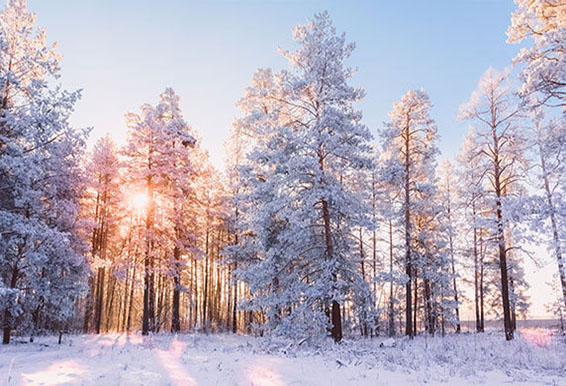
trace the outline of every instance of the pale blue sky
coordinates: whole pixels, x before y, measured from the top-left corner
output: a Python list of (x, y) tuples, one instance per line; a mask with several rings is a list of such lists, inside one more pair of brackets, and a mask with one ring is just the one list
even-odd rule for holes
[[(173, 87), (180, 96), (185, 118), (200, 133), (216, 167), (223, 169), (224, 145), (232, 122), (238, 112), (234, 104), (242, 95), (256, 69), (262, 67), (283, 68), (286, 64), (276, 47), (293, 48), (291, 29), (318, 11), (328, 10), (338, 30), (358, 45), (349, 63), (359, 69), (354, 82), (367, 90), (367, 97), (361, 105), (365, 122), (374, 134), (388, 118), (393, 101), (398, 99), (410, 88), (426, 88), (434, 105), (432, 113), (438, 124), (443, 155), (452, 157), (458, 152), (468, 123), (455, 120), (459, 105), (467, 100), (482, 74), (490, 65), (500, 69), (509, 66), (519, 47), (506, 44), (506, 30), (515, 6), (512, 0), (346, 1), (210, 1), (154, 0), (28, 0), (29, 8), (37, 13), (39, 25), (46, 27), (49, 41), (57, 41), (62, 55), (62, 82), (66, 88), (85, 90), (71, 121), (78, 126), (93, 126), (92, 141), (110, 131), (120, 144), (125, 138), (125, 112), (137, 111), (142, 103), (157, 103), (158, 95), (167, 87)], [(540, 271), (527, 261), (528, 280), (535, 288), (532, 315), (545, 315), (544, 301), (550, 298), (552, 291), (544, 284), (555, 270), (553, 262)]]
[(291, 29), (315, 13), (328, 9), (338, 30), (346, 32), (347, 40), (356, 42), (357, 48), (349, 63), (359, 68), (354, 82), (367, 90), (367, 97), (361, 105), (365, 123), (375, 132), (387, 118), (393, 102), (411, 88), (426, 88), (434, 105), (433, 116), (437, 121), (442, 140), (441, 150), (451, 157), (458, 149), (467, 124), (456, 121), (457, 107), (468, 98), (483, 71), (490, 65), (499, 68), (509, 65), (519, 47), (505, 44), (505, 33), (514, 5), (512, 0), (380, 1), (367, 2), (347, 1), (227, 1), (61, 0), (29, 0), (29, 8), (37, 12), (39, 24), (47, 28), (49, 40), (58, 42), (63, 58), (63, 83), (67, 88), (84, 88), (83, 99), (77, 106), (72, 122), (80, 126), (94, 126), (93, 139), (109, 131), (120, 141), (125, 131), (124, 113), (137, 110), (142, 103), (155, 103), (160, 92), (170, 85), (181, 97), (185, 119), (200, 132), (216, 166), (222, 168), (223, 144), (237, 110), (234, 104), (242, 95), (255, 70), (260, 67), (283, 68), (286, 64), (276, 47), (292, 48)]

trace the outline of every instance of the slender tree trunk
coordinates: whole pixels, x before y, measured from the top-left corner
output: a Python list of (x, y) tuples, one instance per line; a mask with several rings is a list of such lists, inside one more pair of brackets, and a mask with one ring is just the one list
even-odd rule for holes
[[(233, 295), (232, 316), (232, 333), (236, 334), (237, 330), (237, 302), (238, 296), (237, 279), (233, 277)], [(237, 268), (237, 263), (235, 263), (234, 266), (234, 270), (238, 269)]]
[(459, 299), (457, 286), (456, 279), (456, 274), (454, 257), (452, 257), (452, 264), (453, 284), (454, 296), (454, 300), (456, 304), (455, 312), (456, 316), (456, 332), (459, 333), (461, 332), (460, 311), (459, 313)]
[(130, 269), (128, 267), (126, 270), (126, 279), (124, 285), (124, 290), (123, 305), (120, 307), (122, 308), (122, 312), (120, 330), (122, 332), (126, 330), (126, 325), (128, 309), (129, 294), (130, 280), (130, 272), (129, 274)]
[(431, 297), (432, 297), (430, 285), (429, 280), (425, 278), (423, 279), (424, 291), (424, 298), (425, 316), (424, 320), (426, 325), (425, 326), (426, 331), (431, 335), (435, 334), (434, 333), (434, 324), (433, 317), (432, 304)]
[(193, 259), (193, 269), (192, 276), (193, 274), (192, 282), (192, 286), (193, 306), (194, 304), (193, 311), (193, 316), (194, 318), (193, 327), (195, 330), (199, 322), (198, 320), (199, 314), (199, 307), (198, 284), (198, 263), (196, 259)]
[[(221, 300), (222, 294), (222, 285), (221, 280), (222, 282), (221, 269), (219, 265), (220, 264), (216, 264), (216, 275), (215, 298), (215, 303), (214, 301), (215, 306), (214, 319), (214, 323), (215, 329), (220, 329), (222, 321), (222, 298)], [(215, 257), (218, 258), (218, 256)]]
[(176, 272), (174, 278), (173, 298), (172, 305), (172, 313), (171, 332), (176, 333), (180, 331), (180, 278), (178, 272)]
[[(363, 232), (362, 227), (360, 227), (359, 232), (359, 239), (360, 259), (362, 279), (366, 281), (365, 265), (365, 261), (364, 263), (365, 258), (363, 246)], [(365, 309), (362, 313), (362, 317), (363, 319), (361, 324), (362, 328), (362, 335), (367, 337), (368, 335), (368, 325), (367, 323)]]
[[(340, 305), (334, 298), (331, 304), (331, 322), (332, 326), (331, 331), (331, 335), (335, 342), (340, 342), (342, 338), (341, 310)], [(324, 225), (326, 248), (326, 255), (327, 259), (333, 259), (334, 257), (330, 224), (330, 217), (327, 200), (322, 199), (322, 208)], [(334, 279), (336, 279), (334, 272)]]
[(499, 265), (501, 276), (501, 288), (505, 335), (507, 340), (513, 340), (513, 331), (511, 321), (511, 314), (509, 294), (509, 288), (506, 245), (505, 238), (505, 233), (502, 208), (502, 202), (504, 186), (502, 186), (502, 175), (499, 142), (500, 140), (497, 131), (498, 126), (495, 108), (491, 106), (491, 124), (493, 144), (493, 185), (495, 189), (496, 203), (496, 223), (497, 229), (496, 238), (498, 245)]
[(410, 197), (410, 165), (409, 126), (407, 121), (407, 126), (405, 130), (405, 136), (404, 140), (405, 150), (405, 181), (404, 190), (405, 196), (404, 201), (405, 211), (404, 215), (405, 227), (405, 272), (407, 276), (406, 289), (406, 308), (405, 313), (406, 325), (405, 334), (411, 338), (414, 337), (416, 327), (413, 329), (412, 316), (412, 287), (413, 269), (411, 253), (411, 218), (410, 206), (411, 202)]
[[(335, 258), (333, 249), (330, 214), (327, 200), (323, 198), (321, 199), (322, 209), (322, 217), (324, 225), (325, 245), (326, 249), (325, 251), (326, 259), (331, 260)], [(330, 321), (332, 326), (331, 331), (331, 335), (335, 342), (340, 342), (342, 339), (342, 332), (341, 309), (340, 305), (336, 299), (332, 299), (330, 315), (331, 319)], [(324, 157), (319, 153), (319, 162), (320, 170), (324, 171)], [(333, 287), (337, 279), (336, 273), (332, 272), (332, 279), (334, 280)], [(320, 183), (322, 184), (325, 182), (321, 180)]]
[(126, 331), (130, 333), (131, 324), (131, 320), (133, 307), (133, 303), (135, 291), (135, 279), (136, 269), (136, 265), (134, 262), (133, 267), (132, 278), (130, 292), (130, 299), (129, 303), (127, 320), (126, 325)]
[(507, 256), (505, 244), (505, 237), (503, 232), (501, 202), (498, 198), (497, 204), (498, 236), (499, 264), (501, 275), (501, 286), (503, 310), (505, 335), (507, 340), (513, 340), (513, 331), (511, 319), (511, 314), (509, 294), (509, 286), (507, 262)]
[(149, 333), (154, 331), (154, 307), (153, 268), (151, 250), (152, 244), (150, 232), (152, 231), (153, 225), (153, 189), (151, 176), (149, 176), (147, 180), (148, 204), (146, 211), (146, 246), (144, 262), (144, 277), (143, 300), (142, 331), (142, 335), (148, 335)]
[(89, 292), (86, 298), (85, 307), (85, 312), (83, 326), (83, 333), (88, 333), (90, 329), (90, 324), (92, 316), (93, 306), (93, 301), (95, 294), (95, 279), (94, 275), (89, 275), (88, 282), (89, 288)]
[(394, 301), (393, 297), (394, 293), (393, 288), (393, 281), (392, 277), (393, 273), (393, 234), (392, 221), (390, 218), (389, 223), (389, 266), (390, 282), (389, 305), (389, 336), (395, 336), (394, 309)]
[[(10, 343), (12, 324), (12, 315), (9, 308), (10, 305), (6, 305), (4, 313), (4, 317), (3, 340), (3, 344), (8, 344)], [(15, 289), (16, 287), (19, 271), (17, 267), (12, 267), (12, 273), (10, 283), (10, 289)]]
[(376, 201), (377, 201), (375, 188), (374, 173), (372, 173), (372, 201), (373, 217), (374, 221), (372, 234), (373, 270), (373, 294), (377, 299), (377, 283), (376, 279), (377, 275), (377, 233), (375, 227), (377, 226), (376, 219)]
[[(480, 308), (479, 295), (480, 291), (479, 286), (479, 262), (478, 249), (477, 242), (478, 244), (477, 229), (474, 224), (473, 231), (473, 243), (474, 265), (474, 301), (475, 309), (476, 329), (477, 333), (481, 331)], [(474, 219), (475, 217), (475, 204), (474, 202), (473, 207)]]
[(208, 301), (209, 293), (208, 295), (209, 285), (209, 259), (210, 261), (209, 252), (209, 226), (207, 225), (205, 240), (205, 257), (204, 280), (204, 291), (203, 298), (202, 315), (202, 319), (203, 329), (208, 333), (208, 314), (207, 316), (208, 308)]
[[(495, 182), (496, 204), (497, 234), (499, 260), (499, 264), (501, 276), (501, 287), (503, 311), (505, 336), (506, 336), (506, 340), (513, 340), (513, 331), (511, 317), (511, 312), (509, 294), (509, 285), (507, 261), (507, 254), (504, 230), (502, 207), (502, 192), (500, 180), (499, 162), (497, 154), (496, 156), (495, 167)], [(495, 152), (497, 152), (497, 140), (495, 146)]]
[(455, 256), (453, 244), (453, 239), (452, 232), (450, 232), (449, 239), (449, 243), (451, 255), (451, 266), (453, 278), (454, 299), (456, 306), (455, 310), (456, 322), (456, 332), (459, 333), (461, 332), (460, 314), (459, 309), (459, 299), (457, 285), (456, 277), (455, 260)]
[(414, 289), (413, 287), (414, 295), (413, 315), (413, 336), (415, 336), (417, 332), (417, 317), (418, 311), (417, 313), (418, 307), (418, 279), (417, 274), (416, 267), (412, 267), (414, 268)]
[(485, 312), (484, 314), (484, 271), (485, 270), (484, 263), (483, 236), (480, 236), (480, 292), (480, 308), (481, 332), (484, 332), (485, 328), (484, 319)]
[(461, 328), (459, 308), (459, 303), (457, 286), (456, 277), (455, 260), (455, 256), (453, 238), (453, 228), (451, 208), (451, 186), (450, 184), (451, 180), (450, 175), (446, 175), (446, 179), (447, 193), (448, 197), (447, 204), (447, 210), (448, 222), (450, 227), (449, 232), (449, 244), (451, 260), (451, 265), (453, 278), (453, 282), (454, 298), (456, 306), (455, 310), (456, 318), (456, 332), (459, 333), (461, 332)]
[(106, 326), (105, 330), (108, 331), (112, 328), (114, 312), (113, 313), (114, 302), (116, 290), (116, 279), (111, 275), (109, 275), (108, 286), (108, 292), (106, 310)]
[(104, 267), (98, 268), (97, 281), (97, 291), (95, 306), (95, 329), (97, 334), (100, 334), (102, 315), (104, 296), (104, 285), (105, 271)]

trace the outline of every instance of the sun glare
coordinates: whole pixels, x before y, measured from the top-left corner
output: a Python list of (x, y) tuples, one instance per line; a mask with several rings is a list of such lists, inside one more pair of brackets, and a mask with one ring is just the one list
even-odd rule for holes
[(142, 212), (146, 207), (148, 203), (148, 198), (146, 194), (144, 193), (136, 193), (131, 195), (130, 199), (130, 203), (132, 207), (132, 208), (138, 212)]

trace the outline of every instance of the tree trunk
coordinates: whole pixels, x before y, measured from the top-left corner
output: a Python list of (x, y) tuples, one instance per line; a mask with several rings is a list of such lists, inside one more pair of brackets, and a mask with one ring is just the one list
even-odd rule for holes
[(498, 245), (499, 265), (501, 276), (501, 285), (504, 325), (506, 340), (513, 340), (513, 330), (511, 316), (511, 308), (509, 294), (509, 283), (507, 261), (507, 254), (504, 230), (502, 210), (501, 193), (498, 164), (496, 162), (496, 181), (495, 179), (496, 195), (497, 237)]
[[(473, 233), (473, 243), (474, 265), (474, 302), (475, 308), (476, 330), (477, 332), (481, 332), (480, 308), (479, 299), (479, 295), (480, 291), (479, 286), (479, 262), (478, 249), (477, 242), (478, 244), (477, 235), (477, 229), (474, 224)], [(475, 203), (473, 203), (473, 213), (475, 219)]]
[(202, 328), (208, 333), (208, 316), (207, 311), (208, 313), (209, 283), (209, 262), (210, 258), (209, 253), (209, 228), (207, 224), (205, 240), (205, 257), (204, 280), (204, 292), (203, 296), (202, 317)]
[[(6, 305), (4, 316), (3, 342), (3, 344), (9, 344), (11, 335), (12, 323), (12, 317), (11, 313), (9, 309), (9, 305)], [(12, 272), (10, 284), (10, 289), (15, 289), (16, 287), (19, 272), (17, 267), (12, 268)]]
[(429, 280), (425, 278), (423, 279), (424, 291), (424, 297), (425, 319), (425, 329), (430, 335), (434, 335), (434, 319), (432, 313), (433, 313), (432, 306), (432, 301), (431, 297), (432, 297), (430, 285)]
[(484, 314), (484, 271), (485, 270), (484, 265), (483, 237), (482, 235), (480, 238), (480, 306), (481, 332), (484, 332), (485, 328), (484, 319), (485, 312)]
[(391, 337), (395, 335), (394, 313), (393, 284), (392, 272), (393, 270), (393, 234), (392, 221), (390, 218), (389, 223), (389, 264), (390, 282), (389, 305), (389, 336)]
[[(324, 225), (326, 249), (326, 258), (330, 260), (334, 258), (331, 230), (329, 209), (327, 201), (323, 198), (322, 203), (322, 210)], [(340, 304), (333, 298), (331, 309), (331, 322), (332, 326), (331, 331), (331, 336), (335, 342), (340, 342), (342, 338), (341, 309), (340, 310)], [(336, 280), (336, 274), (333, 272), (333, 279)]]
[[(232, 318), (232, 333), (236, 334), (237, 330), (237, 301), (238, 295), (237, 286), (237, 282), (236, 278), (233, 278), (233, 297)], [(238, 269), (237, 268), (237, 263), (235, 263), (234, 266), (234, 270)]]
[(126, 331), (130, 333), (131, 323), (131, 319), (133, 307), (133, 303), (135, 287), (135, 281), (136, 265), (134, 261), (133, 267), (132, 278), (130, 292), (130, 299), (128, 309), (128, 313), (126, 325)]
[(416, 267), (414, 267), (414, 289), (413, 287), (414, 294), (413, 315), (413, 325), (412, 329), (413, 333), (413, 336), (415, 336), (417, 332), (417, 317), (418, 311), (417, 313), (418, 307), (418, 281)]
[(449, 237), (449, 241), (451, 256), (451, 266), (452, 270), (453, 280), (454, 299), (456, 306), (455, 310), (456, 318), (456, 332), (459, 333), (461, 332), (460, 314), (459, 309), (459, 301), (456, 277), (455, 260), (453, 244), (453, 238), (451, 233)]
[(104, 285), (105, 271), (104, 267), (100, 267), (102, 268), (98, 268), (97, 281), (97, 286), (95, 306), (95, 315), (94, 319), (95, 325), (96, 334), (100, 334), (101, 327), (102, 315), (104, 296)]
[[(365, 283), (366, 279), (365, 266), (365, 261), (364, 263), (365, 258), (363, 246), (363, 232), (362, 227), (360, 227), (359, 232), (359, 244), (360, 254), (361, 270), (362, 278)], [(367, 316), (364, 308), (361, 315), (363, 320), (361, 321), (362, 329), (362, 335), (367, 337), (368, 335), (368, 326), (366, 318)]]
[(176, 333), (180, 331), (180, 279), (178, 273), (174, 277), (173, 301), (172, 302), (172, 313), (171, 332)]
[(108, 292), (106, 308), (106, 331), (108, 331), (112, 328), (113, 322), (113, 316), (114, 314), (113, 309), (114, 305), (114, 301), (116, 294), (116, 280), (111, 274), (108, 281)]
[(83, 326), (83, 333), (88, 333), (90, 328), (90, 322), (92, 317), (93, 305), (93, 301), (95, 294), (94, 295), (95, 289), (95, 278), (93, 275), (89, 275), (88, 281), (89, 287), (89, 292), (86, 297), (85, 308), (85, 312)]
[(412, 317), (413, 312), (412, 307), (412, 286), (413, 270), (411, 252), (411, 224), (410, 215), (411, 217), (410, 206), (411, 202), (410, 197), (410, 170), (409, 125), (407, 121), (407, 126), (405, 130), (405, 136), (404, 140), (405, 150), (405, 183), (404, 187), (405, 199), (404, 203), (405, 209), (404, 217), (405, 225), (405, 274), (407, 275), (406, 290), (406, 308), (405, 312), (406, 326), (405, 333), (412, 339), (414, 336), (416, 328), (413, 328)]

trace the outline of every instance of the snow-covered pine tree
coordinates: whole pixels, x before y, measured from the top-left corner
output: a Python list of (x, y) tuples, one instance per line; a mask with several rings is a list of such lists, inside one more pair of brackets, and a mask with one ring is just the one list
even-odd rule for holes
[[(454, 276), (451, 269), (450, 240), (450, 229), (446, 220), (446, 209), (438, 198), (438, 191), (434, 189), (428, 194), (437, 193), (427, 199), (423, 199), (415, 209), (415, 220), (414, 274), (415, 278), (414, 285), (414, 303), (413, 326), (416, 334), (417, 322), (417, 313), (419, 309), (418, 299), (422, 298), (423, 308), (423, 323), (426, 331), (430, 334), (435, 334), (439, 329), (444, 335), (447, 322), (457, 327), (458, 323), (455, 313), (457, 306), (453, 289), (453, 280)], [(420, 294), (417, 278), (421, 280)]]
[(551, 236), (549, 249), (554, 256), (558, 266), (558, 273), (564, 309), (566, 309), (566, 263), (564, 255), (564, 246), (566, 238), (565, 225), (566, 220), (563, 210), (566, 206), (565, 198), (566, 194), (566, 161), (565, 157), (566, 151), (566, 122), (565, 118), (545, 120), (543, 106), (533, 107), (530, 112), (530, 116), (533, 123), (533, 132), (530, 149), (534, 149), (537, 169), (536, 177), (542, 187), (543, 195), (539, 200), (541, 225), (546, 229)]
[(523, 83), (520, 93), (524, 96), (530, 96), (534, 94), (541, 96), (537, 101), (542, 104), (546, 104), (550, 106), (561, 106), (566, 114), (566, 2), (562, 0), (515, 0), (519, 7), (512, 15), (512, 20), (507, 32), (509, 43), (519, 43), (528, 38), (532, 39), (532, 44), (528, 47), (522, 49), (513, 61), (524, 65), (521, 75)]
[(447, 158), (442, 164), (439, 173), (438, 183), (439, 203), (442, 207), (441, 220), (443, 224), (447, 240), (447, 247), (446, 251), (448, 256), (452, 279), (452, 290), (454, 303), (452, 307), (445, 307), (454, 310), (454, 322), (456, 326), (456, 332), (461, 332), (460, 315), (460, 306), (458, 286), (457, 281), (459, 276), (456, 269), (457, 251), (456, 242), (457, 242), (455, 213), (457, 208), (456, 203), (456, 196), (455, 169), (450, 161)]
[[(267, 97), (276, 93), (273, 73), (269, 70), (259, 69), (252, 78), (252, 86), (246, 89), (245, 95), (237, 104), (243, 115), (234, 122), (227, 145), (229, 157), (227, 169), (228, 185), (231, 194), (234, 210), (231, 214), (229, 222), (230, 229), (234, 237), (233, 244), (222, 252), (233, 266), (234, 280), (233, 285), (232, 332), (237, 331), (238, 285), (239, 278), (250, 286), (254, 296), (239, 308), (250, 310), (261, 310), (268, 319), (262, 328), (266, 330), (275, 330), (279, 324), (283, 308), (290, 303), (289, 299), (280, 299), (281, 289), (285, 287), (283, 280), (284, 272), (277, 272), (284, 266), (282, 254), (271, 254), (268, 258), (265, 252), (274, 240), (273, 234), (277, 228), (271, 225), (274, 221), (269, 199), (270, 189), (266, 187), (271, 175), (273, 165), (261, 160), (254, 162), (251, 153), (259, 148), (266, 147), (266, 142), (277, 133), (278, 109), (278, 102)], [(256, 271), (249, 268), (260, 263), (265, 267)]]
[(84, 325), (83, 330), (87, 332), (93, 330), (100, 333), (103, 316), (104, 303), (107, 298), (105, 294), (105, 283), (109, 278), (106, 274), (114, 274), (111, 271), (120, 235), (120, 223), (122, 215), (124, 198), (121, 190), (122, 180), (120, 171), (121, 165), (118, 154), (118, 150), (112, 139), (108, 135), (99, 139), (94, 146), (89, 162), (86, 167), (87, 188), (83, 200), (83, 206), (85, 210), (84, 216), (92, 221), (93, 225), (90, 241), (90, 263), (92, 271), (89, 281), (90, 292), (86, 300)]
[(59, 76), (59, 57), (54, 48), (47, 45), (45, 31), (35, 27), (35, 15), (27, 11), (26, 0), (10, 0), (0, 15), (0, 248), (0, 316), (4, 330), (3, 343), (9, 343), (12, 328), (17, 327), (19, 334), (27, 332), (31, 327), (62, 330), (68, 327), (69, 318), (73, 316), (75, 300), (81, 296), (87, 268), (83, 254), (87, 249), (80, 236), (79, 203), (84, 181), (79, 168), (86, 132), (70, 129), (68, 119), (79, 96), (78, 92), (69, 93), (53, 86), (53, 80)]
[(500, 273), (500, 285), (506, 340), (513, 340), (513, 332), (508, 260), (509, 251), (517, 246), (510, 246), (506, 237), (506, 229), (516, 214), (514, 209), (521, 206), (514, 205), (524, 196), (518, 186), (526, 161), (524, 154), (524, 137), (517, 122), (519, 110), (509, 83), (509, 71), (498, 72), (490, 67), (482, 76), (477, 88), (473, 93), (469, 101), (460, 107), (459, 118), (476, 122), (477, 148), (474, 152), (478, 160), (480, 169), (484, 178), (487, 205), (489, 210), (486, 225), (490, 232), (490, 236), (496, 243), (498, 262)]
[(350, 298), (355, 306), (366, 307), (371, 292), (356, 268), (358, 260), (354, 229), (370, 226), (370, 209), (354, 190), (344, 182), (350, 175), (371, 168), (369, 132), (360, 122), (361, 114), (352, 105), (363, 97), (363, 90), (352, 88), (347, 82), (354, 72), (343, 64), (354, 48), (354, 44), (346, 44), (344, 35), (337, 35), (328, 14), (323, 12), (294, 30), (294, 38), (300, 47), (294, 52), (282, 51), (289, 60), (293, 70), (275, 74), (269, 84), (251, 94), (259, 96), (248, 118), (258, 119), (253, 148), (249, 155), (250, 165), (243, 168), (241, 177), (244, 187), (247, 213), (241, 213), (249, 227), (250, 240), (244, 253), (249, 262), (242, 270), (255, 298), (251, 302), (266, 312), (276, 332), (297, 336), (308, 332), (318, 334), (328, 330), (335, 341), (342, 340), (342, 304)]
[[(173, 330), (178, 331), (178, 300), (180, 288), (179, 277), (183, 265), (181, 254), (192, 249), (196, 250), (194, 229), (190, 223), (194, 219), (195, 197), (195, 187), (194, 180), (197, 173), (194, 160), (194, 148), (196, 141), (191, 129), (183, 119), (179, 105), (179, 98), (172, 89), (167, 89), (160, 95), (160, 103), (155, 106), (146, 104), (141, 107), (141, 114), (128, 114), (129, 142), (124, 151), (127, 157), (128, 175), (132, 184), (144, 191), (147, 197), (145, 227), (144, 292), (142, 333), (147, 334), (156, 330), (155, 282), (156, 274), (172, 275), (174, 283), (173, 318)], [(162, 254), (156, 245), (171, 245), (170, 252)], [(161, 264), (156, 260), (161, 258)]]
[[(374, 285), (384, 286), (383, 290), (387, 293), (387, 332), (389, 336), (395, 336), (395, 323), (397, 315), (403, 310), (396, 310), (396, 305), (401, 304), (400, 291), (406, 284), (406, 277), (404, 273), (404, 264), (399, 261), (399, 252), (402, 247), (402, 237), (399, 233), (403, 226), (402, 211), (400, 196), (402, 192), (398, 188), (402, 183), (403, 176), (399, 169), (395, 169), (390, 161), (391, 157), (390, 151), (396, 149), (388, 149), (379, 153), (374, 166), (372, 190), (372, 209), (376, 212), (374, 219), (374, 224), (385, 224), (380, 226), (380, 236), (374, 235), (374, 253), (377, 254), (377, 241), (379, 240), (386, 257), (382, 263), (382, 268), (374, 278)], [(403, 265), (403, 270), (398, 268)]]
[(466, 264), (472, 266), (473, 272), (474, 306), (477, 332), (483, 332), (485, 328), (485, 310), (484, 306), (485, 294), (485, 281), (486, 270), (485, 258), (489, 235), (487, 235), (484, 223), (485, 204), (484, 178), (480, 167), (481, 161), (478, 153), (481, 149), (477, 142), (475, 131), (471, 127), (465, 138), (461, 153), (457, 156), (458, 168), (457, 167), (458, 176), (457, 193), (459, 205), (461, 209), (459, 219), (459, 236), (464, 245), (462, 252), (463, 256), (472, 256), (473, 262)]
[(399, 192), (398, 197), (402, 206), (405, 255), (404, 265), (406, 277), (405, 288), (405, 334), (411, 337), (415, 336), (416, 316), (416, 310), (413, 304), (415, 298), (413, 294), (416, 268), (418, 264), (415, 244), (416, 240), (415, 227), (419, 208), (423, 209), (427, 206), (421, 201), (433, 198), (434, 194), (430, 194), (434, 184), (435, 159), (438, 152), (435, 143), (437, 139), (436, 126), (428, 114), (431, 106), (428, 96), (424, 90), (411, 90), (398, 101), (394, 103), (393, 110), (390, 114), (391, 121), (381, 133), (383, 141), (384, 154), (390, 155), (385, 164), (385, 180), (390, 180), (390, 185)]

